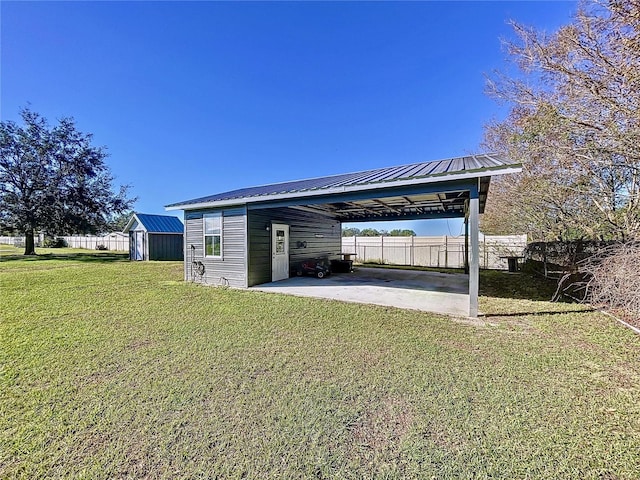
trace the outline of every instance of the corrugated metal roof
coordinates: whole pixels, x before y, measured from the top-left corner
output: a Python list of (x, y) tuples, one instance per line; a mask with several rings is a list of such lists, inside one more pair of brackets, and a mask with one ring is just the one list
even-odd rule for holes
[(135, 216), (138, 220), (146, 229), (149, 233), (184, 233), (184, 226), (181, 220), (174, 216), (157, 215), (136, 213)]
[(167, 205), (166, 208), (173, 209), (195, 205), (211, 204), (217, 202), (241, 199), (245, 202), (249, 203), (254, 199), (258, 201), (274, 195), (288, 195), (315, 193), (322, 195), (324, 190), (329, 191), (343, 187), (356, 188), (360, 186), (378, 185), (382, 188), (391, 187), (398, 182), (423, 180), (432, 182), (435, 177), (442, 177), (443, 182), (449, 175), (478, 173), (478, 177), (490, 175), (492, 171), (518, 166), (502, 156), (493, 154), (484, 154), (404, 165), (330, 176), (272, 184), (239, 189)]

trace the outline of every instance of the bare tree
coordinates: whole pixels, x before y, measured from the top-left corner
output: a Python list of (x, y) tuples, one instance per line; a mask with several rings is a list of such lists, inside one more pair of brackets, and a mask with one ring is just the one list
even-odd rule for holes
[(507, 50), (520, 72), (516, 75), (496, 74), (489, 82), (489, 94), (512, 105), (506, 120), (487, 125), (485, 144), (486, 148), (504, 153), (523, 164), (523, 172), (516, 178), (496, 179), (483, 222), (484, 231), (499, 233), (526, 231), (536, 240), (556, 238), (607, 238), (625, 240), (640, 238), (640, 0), (612, 0), (606, 3), (591, 0), (583, 2), (571, 23), (550, 36), (515, 23), (513, 27), (518, 37), (518, 42), (505, 43)]

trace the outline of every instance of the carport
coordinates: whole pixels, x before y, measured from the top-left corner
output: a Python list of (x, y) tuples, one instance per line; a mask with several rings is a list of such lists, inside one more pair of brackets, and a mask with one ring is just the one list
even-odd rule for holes
[[(323, 257), (336, 260), (341, 256), (341, 222), (360, 222), (450, 218), (465, 218), (467, 287), (465, 314), (472, 317), (478, 316), (479, 248), (479, 214), (483, 212), (492, 176), (520, 172), (522, 167), (499, 155), (482, 154), (273, 184), (244, 188), (168, 205), (169, 210), (185, 210), (185, 279), (208, 284), (247, 288), (279, 281), (288, 283), (292, 265), (306, 258)], [(426, 301), (424, 309), (431, 309)]]

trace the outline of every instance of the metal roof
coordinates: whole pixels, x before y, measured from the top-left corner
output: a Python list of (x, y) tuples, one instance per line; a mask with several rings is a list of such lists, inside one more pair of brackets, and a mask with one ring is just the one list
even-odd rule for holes
[[(327, 202), (321, 205), (316, 201), (304, 207), (344, 221), (383, 220), (389, 218), (425, 216), (438, 213), (448, 216), (459, 216), (464, 208), (464, 201), (468, 194), (451, 192), (439, 194), (435, 191), (429, 196), (424, 195), (416, 197), (405, 196), (395, 197), (390, 193), (396, 187), (431, 185), (459, 180), (480, 179), (481, 212), (484, 205), (491, 175), (520, 172), (520, 166), (497, 154), (481, 154), (364, 171), (239, 189), (167, 205), (168, 210), (181, 209), (185, 210), (243, 204), (295, 200), (299, 209), (306, 199), (327, 197)], [(345, 202), (331, 201), (333, 195), (370, 192), (372, 199)]]
[(181, 220), (174, 216), (149, 214), (135, 213), (130, 220), (123, 232), (128, 232), (136, 220), (150, 233), (184, 233), (184, 226)]

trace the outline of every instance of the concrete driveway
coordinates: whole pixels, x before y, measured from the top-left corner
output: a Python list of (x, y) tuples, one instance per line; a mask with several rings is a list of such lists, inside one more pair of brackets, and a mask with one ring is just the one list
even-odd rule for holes
[(469, 308), (468, 275), (460, 274), (446, 274), (420, 271), (380, 268), (356, 267), (355, 271), (351, 273), (333, 274), (322, 279), (308, 276), (302, 277), (294, 277), (280, 281), (255, 286), (250, 289), (302, 296), (333, 299), (350, 302), (381, 305), (467, 317)]

